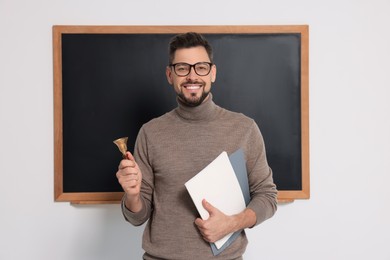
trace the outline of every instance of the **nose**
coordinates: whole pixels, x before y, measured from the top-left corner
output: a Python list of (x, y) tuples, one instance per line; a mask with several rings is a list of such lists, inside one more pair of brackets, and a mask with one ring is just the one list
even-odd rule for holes
[(187, 75), (187, 79), (194, 79), (198, 78), (198, 76), (195, 71), (195, 69), (196, 68), (192, 67), (191, 66), (189, 74)]

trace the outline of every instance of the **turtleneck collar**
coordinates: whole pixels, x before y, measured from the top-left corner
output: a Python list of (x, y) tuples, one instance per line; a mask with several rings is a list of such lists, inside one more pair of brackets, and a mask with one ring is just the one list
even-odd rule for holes
[(193, 107), (189, 106), (182, 101), (178, 98), (177, 97), (178, 106), (175, 110), (178, 115), (182, 118), (186, 120), (195, 121), (201, 121), (213, 119), (216, 115), (219, 107), (213, 102), (211, 93), (209, 93), (209, 97), (201, 104), (197, 106)]

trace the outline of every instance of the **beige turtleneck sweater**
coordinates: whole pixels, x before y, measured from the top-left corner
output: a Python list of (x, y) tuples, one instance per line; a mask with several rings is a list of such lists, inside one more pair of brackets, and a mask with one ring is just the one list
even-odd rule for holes
[(143, 174), (142, 185), (141, 189), (143, 208), (140, 212), (132, 213), (122, 204), (122, 210), (126, 220), (135, 225), (140, 225), (149, 219), (144, 232), (143, 239), (144, 259), (203, 259), (240, 259), (244, 252), (247, 244), (247, 239), (244, 232), (227, 248), (219, 255), (213, 256), (209, 243), (205, 242), (202, 238), (194, 223), (195, 219), (199, 216), (184, 184), (212, 161), (224, 150), (229, 154), (240, 148), (244, 149), (251, 197), (251, 201), (248, 205), (256, 214), (258, 224), (271, 217), (276, 210), (277, 205), (276, 196), (277, 192), (272, 177), (272, 172), (267, 163), (264, 143), (259, 129), (253, 120), (241, 114), (229, 111), (214, 104), (211, 93), (209, 98), (198, 107), (189, 107), (178, 100), (179, 107), (147, 123), (140, 129), (135, 146), (134, 156)]

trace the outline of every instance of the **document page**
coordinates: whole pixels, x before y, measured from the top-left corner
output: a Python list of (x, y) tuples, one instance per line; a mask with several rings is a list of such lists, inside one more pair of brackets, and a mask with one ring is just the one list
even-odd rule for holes
[[(232, 215), (237, 214), (244, 210), (246, 206), (243, 194), (239, 183), (228, 156), (226, 152), (222, 152), (219, 156), (201, 171), (191, 179), (185, 183), (185, 185), (202, 219), (208, 219), (209, 213), (202, 207), (202, 200), (205, 199), (215, 207), (227, 215)], [(233, 233), (226, 236), (215, 243), (215, 245), (219, 250)]]

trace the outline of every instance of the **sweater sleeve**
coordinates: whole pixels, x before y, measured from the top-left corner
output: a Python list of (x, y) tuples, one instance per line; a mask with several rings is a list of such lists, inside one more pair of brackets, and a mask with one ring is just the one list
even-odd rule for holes
[(248, 208), (252, 209), (256, 214), (256, 226), (267, 219), (273, 216), (277, 209), (277, 193), (276, 186), (273, 181), (272, 171), (268, 164), (266, 156), (266, 152), (263, 138), (257, 124), (253, 121), (251, 128), (248, 132), (246, 143), (246, 150), (248, 177), (251, 199), (250, 203), (248, 204)]
[(134, 213), (127, 209), (125, 205), (125, 196), (123, 197), (122, 202), (122, 212), (126, 220), (132, 224), (136, 226), (141, 225), (146, 222), (149, 218), (153, 209), (152, 208), (152, 196), (154, 188), (154, 177), (152, 167), (150, 163), (149, 163), (147, 135), (146, 135), (144, 127), (142, 127), (139, 132), (135, 145), (134, 152), (134, 157), (140, 169), (142, 174), (141, 195), (142, 208), (140, 212)]

